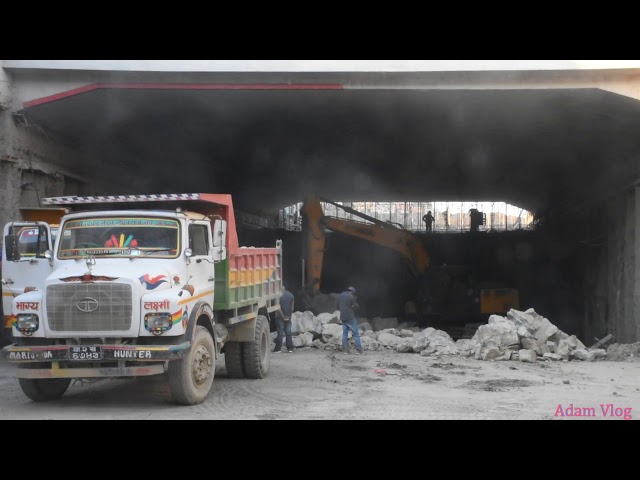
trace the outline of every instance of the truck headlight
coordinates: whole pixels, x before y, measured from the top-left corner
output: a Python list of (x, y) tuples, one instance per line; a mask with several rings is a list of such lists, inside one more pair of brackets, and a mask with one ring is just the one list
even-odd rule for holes
[(170, 329), (172, 325), (171, 319), (171, 315), (168, 313), (149, 313), (145, 315), (145, 328), (149, 331), (155, 334), (160, 334)]
[(17, 321), (15, 325), (17, 330), (25, 335), (29, 335), (38, 330), (39, 326), (39, 320), (37, 314), (18, 314)]

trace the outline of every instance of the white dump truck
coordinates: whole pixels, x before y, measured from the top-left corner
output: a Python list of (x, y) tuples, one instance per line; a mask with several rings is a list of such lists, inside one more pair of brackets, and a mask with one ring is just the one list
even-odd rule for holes
[(2, 350), (2, 356), (17, 364), (17, 374), (23, 392), (34, 401), (53, 400), (63, 395), (73, 378), (130, 377), (167, 373), (172, 398), (179, 404), (191, 405), (203, 402), (212, 387), (217, 359), (224, 353), (226, 370), (231, 377), (264, 378), (269, 370), (269, 316), (279, 313), (282, 290), (282, 242), (277, 240), (275, 248), (239, 247), (231, 196), (226, 194), (164, 194), (142, 195), (45, 198), (42, 205), (70, 210), (60, 219), (53, 245), (50, 225), (44, 222), (26, 226), (39, 243), (46, 236), (50, 249), (25, 252), (25, 230), (16, 223), (5, 228), (3, 262), (13, 272), (26, 271), (36, 260), (41, 267), (31, 278), (33, 285), (11, 292), (9, 320), (14, 342)]

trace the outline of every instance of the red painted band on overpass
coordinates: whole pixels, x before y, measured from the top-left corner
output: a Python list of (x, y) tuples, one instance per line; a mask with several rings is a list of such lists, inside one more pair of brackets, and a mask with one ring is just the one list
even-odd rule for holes
[(148, 89), (171, 90), (340, 90), (345, 87), (341, 84), (127, 84), (97, 83), (40, 98), (22, 103), (25, 108), (39, 105), (59, 100), (65, 98), (100, 89)]

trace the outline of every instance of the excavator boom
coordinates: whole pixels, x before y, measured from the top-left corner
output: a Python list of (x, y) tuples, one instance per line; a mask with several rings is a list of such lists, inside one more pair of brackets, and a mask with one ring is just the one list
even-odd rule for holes
[[(462, 266), (447, 266), (431, 267), (430, 255), (419, 237), (413, 233), (334, 202), (315, 196), (310, 196), (305, 199), (302, 208), (306, 266), (305, 276), (306, 290), (314, 297), (320, 293), (322, 269), (324, 258), (326, 238), (326, 230), (337, 232), (356, 237), (394, 250), (401, 254), (416, 279), (415, 302), (420, 314), (450, 314), (457, 315), (467, 312), (473, 312), (481, 314), (504, 313), (511, 308), (519, 308), (518, 290), (510, 288), (478, 288), (473, 281), (470, 268)], [(321, 202), (326, 202), (364, 219), (369, 223), (356, 220), (326, 216), (323, 211)]]
[(325, 229), (357, 237), (376, 244), (395, 250), (403, 256), (413, 274), (417, 277), (426, 271), (430, 264), (430, 256), (418, 237), (411, 233), (395, 226), (368, 216), (352, 209), (327, 200), (325, 201), (354, 214), (366, 219), (371, 223), (325, 216), (320, 202), (325, 200), (318, 197), (308, 197), (303, 204), (302, 211), (305, 236), (307, 265), (306, 276), (306, 281), (313, 294), (319, 293), (325, 246)]

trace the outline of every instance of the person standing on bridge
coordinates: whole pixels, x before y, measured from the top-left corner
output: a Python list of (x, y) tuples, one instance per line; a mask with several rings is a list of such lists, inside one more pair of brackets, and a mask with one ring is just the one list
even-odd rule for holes
[(433, 223), (435, 219), (431, 211), (428, 211), (422, 218), (425, 223), (427, 233), (432, 233), (433, 229)]
[(356, 354), (359, 355), (362, 353), (362, 348), (357, 320), (355, 316), (355, 310), (359, 310), (359, 306), (356, 301), (355, 296), (356, 291), (354, 287), (347, 287), (349, 288), (337, 296), (336, 301), (336, 306), (340, 312), (340, 317), (343, 328), (343, 336), (342, 341), (343, 353), (348, 355), (348, 334), (350, 329), (352, 331), (356, 348)]
[(284, 337), (286, 336), (286, 341), (287, 353), (291, 353), (294, 351), (291, 328), (291, 319), (294, 308), (294, 297), (292, 293), (287, 290), (285, 286), (283, 286), (283, 293), (280, 302), (281, 311), (276, 311), (275, 318), (277, 332), (277, 336), (275, 342), (275, 346), (274, 353), (281, 353), (282, 342)]

